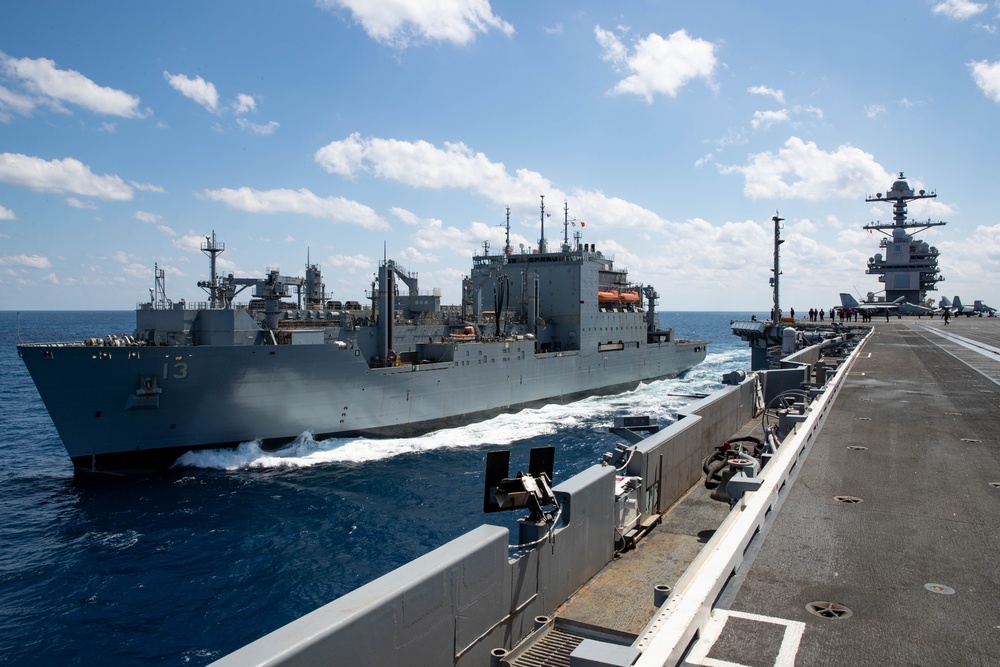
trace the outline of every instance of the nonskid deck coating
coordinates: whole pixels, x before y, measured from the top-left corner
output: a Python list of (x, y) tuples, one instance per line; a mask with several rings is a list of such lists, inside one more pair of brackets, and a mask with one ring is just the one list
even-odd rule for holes
[[(722, 627), (715, 645), (695, 647), (691, 653), (708, 657), (704, 664), (771, 665), (792, 651), (795, 665), (877, 665), (1000, 664), (1000, 576), (995, 570), (1000, 534), (1000, 480), (1000, 351), (1000, 318), (954, 318), (947, 327), (940, 319), (897, 318), (874, 324), (876, 331), (851, 369), (834, 406), (780, 512), (765, 528), (756, 558), (739, 571), (721, 597), (713, 617)], [(654, 614), (653, 585), (673, 585), (727, 512), (726, 505), (708, 499), (708, 492), (699, 482), (636, 549), (615, 560), (558, 610), (557, 616), (638, 634)], [(810, 602), (826, 602), (849, 609), (851, 615), (839, 619), (816, 616), (805, 609)], [(835, 496), (854, 496), (863, 502), (846, 505)]]
[[(975, 353), (933, 332), (944, 332), (1000, 350), (1000, 319), (962, 317), (945, 326), (940, 319), (896, 319), (875, 323), (876, 333), (862, 349), (783, 507), (770, 525), (754, 561), (720, 599), (719, 608), (728, 607), (743, 625), (727, 625), (706, 657), (738, 664), (774, 664), (778, 644), (787, 640), (788, 633), (754, 631), (803, 625), (794, 654), (795, 665), (1000, 665), (1000, 579), (995, 564), (1000, 542), (1000, 489), (990, 485), (1000, 481), (1000, 362), (988, 348)], [(806, 604), (830, 603), (851, 613), (840, 618), (819, 617), (807, 611)], [(860, 498), (860, 503), (844, 504), (837, 496)], [(716, 610), (717, 619), (727, 618), (727, 611)]]

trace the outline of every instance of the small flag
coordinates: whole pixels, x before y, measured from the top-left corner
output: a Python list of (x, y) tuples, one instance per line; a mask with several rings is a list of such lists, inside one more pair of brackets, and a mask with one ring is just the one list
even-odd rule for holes
[(581, 227), (585, 227), (585, 222), (581, 221), (580, 223)]

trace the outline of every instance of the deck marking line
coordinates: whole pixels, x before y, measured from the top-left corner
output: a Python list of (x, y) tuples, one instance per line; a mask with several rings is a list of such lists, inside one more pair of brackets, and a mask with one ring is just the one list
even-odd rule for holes
[(1000, 354), (1000, 348), (984, 344), (969, 338), (949, 333), (924, 325), (923, 329), (938, 336), (955, 343), (965, 348), (978, 353), (989, 358), (994, 358)]
[(774, 662), (774, 667), (793, 667), (805, 626), (803, 622), (731, 610), (715, 609), (703, 632), (685, 661), (685, 665), (700, 665), (704, 667), (749, 667), (745, 664), (706, 657), (719, 638), (729, 618), (733, 617), (776, 625), (784, 625), (785, 629), (780, 648)]
[[(935, 334), (948, 341), (988, 358), (991, 358), (988, 353), (982, 350), (996, 351), (1000, 351), (1000, 349), (977, 344), (981, 349), (977, 349), (977, 346), (964, 342), (967, 340), (962, 337), (944, 333), (926, 326), (922, 326), (927, 332)], [(963, 359), (947, 348), (930, 339), (924, 334), (924, 339), (969, 368), (991, 382), (1000, 386), (1000, 380), (990, 377), (985, 370), (977, 367), (968, 361)]]

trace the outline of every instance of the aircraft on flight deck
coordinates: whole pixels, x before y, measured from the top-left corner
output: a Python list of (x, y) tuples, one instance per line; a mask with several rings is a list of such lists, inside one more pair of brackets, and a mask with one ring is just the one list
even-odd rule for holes
[(996, 317), (997, 309), (990, 307), (980, 300), (975, 300), (973, 307), (980, 317), (985, 313), (987, 317)]
[(855, 297), (848, 293), (840, 293), (841, 302), (842, 304), (840, 310), (857, 310), (877, 314), (883, 313), (887, 311), (894, 312), (900, 317), (904, 315), (920, 315), (935, 313), (934, 309), (905, 301), (905, 297), (900, 297), (892, 302), (876, 301), (873, 293), (869, 292), (867, 298), (864, 302), (859, 303)]
[(952, 308), (953, 315), (963, 315), (970, 317), (976, 313), (973, 306), (968, 306), (963, 304), (959, 296), (955, 296), (953, 302), (953, 310)]
[(961, 300), (957, 295), (953, 301), (949, 301), (946, 297), (942, 297), (939, 306), (944, 309), (948, 309), (953, 315), (964, 315), (968, 317), (979, 316), (995, 317), (998, 310), (987, 305), (980, 300), (975, 300), (973, 306), (964, 305)]

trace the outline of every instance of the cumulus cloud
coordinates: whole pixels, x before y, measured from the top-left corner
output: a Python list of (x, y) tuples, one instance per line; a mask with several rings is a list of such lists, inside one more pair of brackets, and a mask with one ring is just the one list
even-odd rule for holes
[(751, 124), (753, 128), (758, 129), (762, 128), (766, 129), (777, 123), (788, 122), (790, 118), (788, 109), (777, 110), (759, 111), (755, 112)]
[(132, 118), (142, 118), (149, 112), (140, 110), (140, 98), (110, 87), (101, 86), (77, 71), (58, 68), (55, 62), (49, 59), (13, 58), (0, 51), (0, 76), (23, 89), (19, 93), (0, 86), (0, 114), (6, 108), (26, 116), (40, 103), (65, 112), (64, 103), (76, 105), (98, 114)]
[[(537, 215), (540, 194), (545, 194), (548, 202), (572, 198), (576, 209), (597, 217), (610, 226), (662, 230), (668, 223), (651, 211), (639, 205), (595, 191), (579, 189), (567, 194), (537, 171), (524, 168), (512, 170), (463, 144), (446, 142), (441, 148), (423, 140), (411, 142), (393, 139), (363, 138), (355, 132), (346, 139), (332, 142), (315, 153), (315, 160), (331, 173), (353, 178), (362, 173), (420, 188), (434, 189), (451, 188), (462, 189), (484, 197), (499, 205), (507, 205), (519, 213)], [(393, 213), (405, 221), (407, 217), (394, 209)], [(449, 233), (442, 226), (441, 233)]]
[(785, 102), (783, 91), (779, 89), (774, 89), (761, 85), (759, 86), (754, 86), (747, 89), (751, 94), (769, 96), (775, 99), (780, 104), (784, 104)]
[(254, 97), (240, 92), (232, 104), (232, 108), (236, 114), (242, 114), (256, 110), (256, 102)]
[(341, 223), (355, 224), (368, 229), (385, 230), (390, 229), (389, 225), (369, 207), (341, 197), (319, 197), (307, 189), (292, 190), (288, 189), (257, 190), (246, 187), (236, 189), (226, 188), (211, 190), (206, 190), (202, 193), (206, 198), (223, 203), (231, 208), (251, 213), (297, 213)]
[(363, 254), (351, 256), (339, 254), (328, 257), (326, 261), (327, 264), (344, 270), (349, 273), (367, 273), (371, 271), (371, 267), (375, 264), (374, 260), (368, 256)]
[(933, 6), (932, 11), (933, 13), (942, 15), (955, 20), (965, 20), (985, 11), (988, 5), (984, 3), (977, 3), (966, 0), (945, 0)]
[(765, 152), (750, 155), (749, 164), (742, 166), (722, 166), (722, 173), (742, 173), (745, 179), (744, 194), (753, 199), (763, 198), (821, 200), (838, 197), (855, 198), (892, 181), (894, 176), (877, 163), (872, 155), (852, 146), (842, 145), (832, 152), (823, 151), (813, 142), (806, 142), (794, 135), (776, 152)]
[(0, 205), (0, 220), (15, 220), (16, 217), (13, 211), (4, 207), (5, 206)]
[(514, 35), (514, 27), (493, 13), (488, 0), (381, 0), (375, 3), (368, 0), (319, 0), (318, 5), (332, 9), (339, 8), (348, 10), (369, 36), (381, 43), (400, 49), (427, 41), (440, 41), (464, 45), (473, 41), (478, 33), (487, 33), (491, 30), (498, 30), (508, 36)]
[(99, 207), (95, 203), (78, 199), (75, 197), (67, 197), (66, 200), (67, 204), (74, 208), (95, 210)]
[(199, 76), (192, 78), (182, 74), (170, 74), (167, 70), (162, 73), (170, 86), (186, 97), (198, 103), (212, 113), (219, 113), (219, 95), (215, 85)]
[(19, 266), (28, 268), (43, 269), (51, 268), (52, 264), (47, 257), (39, 255), (29, 255), (21, 254), (12, 256), (8, 255), (4, 255), (0, 256), (0, 266)]
[(4, 182), (38, 191), (87, 196), (108, 200), (129, 200), (133, 198), (133, 190), (117, 175), (95, 175), (88, 166), (73, 158), (57, 159), (49, 161), (36, 157), (3, 152), (0, 156), (0, 182)]
[(678, 30), (666, 38), (654, 33), (637, 41), (631, 53), (616, 35), (596, 25), (595, 34), (598, 43), (603, 49), (602, 59), (614, 64), (618, 70), (631, 73), (615, 85), (611, 92), (618, 94), (637, 94), (651, 104), (654, 93), (665, 94), (675, 98), (684, 86), (693, 79), (702, 78), (712, 85), (711, 77), (717, 62), (714, 43), (690, 37), (684, 29)]
[(11, 111), (23, 116), (28, 116), (36, 106), (36, 101), (29, 97), (11, 90), (1, 85), (0, 86), (0, 122), (10, 122), (13, 118)]
[(971, 71), (974, 80), (977, 86), (991, 99), (995, 102), (1000, 103), (1000, 61), (992, 63), (985, 61), (970, 62), (968, 65)]
[(504, 164), (493, 162), (481, 152), (475, 152), (464, 144), (447, 142), (441, 148), (422, 140), (412, 142), (393, 139), (373, 138), (361, 138), (357, 132), (343, 140), (332, 142), (315, 153), (315, 161), (331, 173), (352, 177), (362, 171), (372, 171), (376, 176), (416, 187), (436, 189), (445, 188), (462, 188), (479, 193), (498, 203), (533, 206), (539, 194), (555, 190), (551, 183), (535, 171), (520, 168), (513, 174), (509, 174)]
[(163, 218), (160, 215), (140, 210), (138, 210), (133, 214), (135, 219), (148, 224), (156, 224)]

